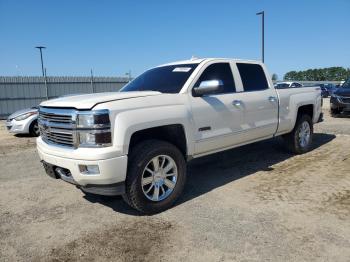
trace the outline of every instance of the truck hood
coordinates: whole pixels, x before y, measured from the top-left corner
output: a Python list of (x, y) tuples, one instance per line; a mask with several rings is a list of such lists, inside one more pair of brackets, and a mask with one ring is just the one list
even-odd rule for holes
[(152, 91), (133, 91), (131, 92), (113, 92), (99, 93), (80, 95), (69, 96), (50, 100), (41, 103), (40, 106), (49, 107), (60, 107), (82, 109), (92, 109), (95, 105), (106, 102), (133, 98), (151, 96), (160, 95), (160, 92)]
[(339, 96), (350, 97), (350, 88), (339, 88), (333, 93)]

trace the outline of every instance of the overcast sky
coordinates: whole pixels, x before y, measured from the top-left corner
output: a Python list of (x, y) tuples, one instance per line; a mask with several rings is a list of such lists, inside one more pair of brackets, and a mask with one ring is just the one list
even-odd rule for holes
[(202, 0), (194, 1), (154, 1), (150, 0), (144, 1), (38, 1), (0, 0), (0, 75), (41, 75), (41, 70), (39, 52), (34, 47), (41, 44), (48, 48), (44, 51), (44, 62), (48, 75), (89, 75), (91, 68), (97, 76), (121, 76), (131, 69), (133, 77), (153, 66), (167, 62), (186, 59), (193, 55), (199, 57), (229, 57), (247, 59), (261, 59), (261, 20), (255, 13), (264, 9), (266, 13), (266, 43), (265, 61), (271, 73), (277, 73), (280, 79), (288, 71), (320, 67), (341, 66), (350, 67), (350, 22), (349, 18), (350, 8), (350, 1), (346, 0), (318, 1), (314, 0), (304, 1), (267, 1), (257, 0), (235, 1), (206, 1)]

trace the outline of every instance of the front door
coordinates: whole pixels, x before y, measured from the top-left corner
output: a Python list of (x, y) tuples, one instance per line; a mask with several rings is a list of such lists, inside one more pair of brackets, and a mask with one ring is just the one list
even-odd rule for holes
[(222, 62), (224, 63), (211, 63), (206, 66), (200, 75), (194, 86), (195, 87), (199, 86), (204, 81), (216, 80), (223, 84), (222, 85), (221, 89), (213, 93), (205, 95), (200, 97), (190, 96), (195, 130), (195, 154), (204, 154), (207, 152), (218, 150), (242, 142), (241, 133), (242, 109), (234, 106), (233, 101), (235, 100), (236, 90), (230, 63)]

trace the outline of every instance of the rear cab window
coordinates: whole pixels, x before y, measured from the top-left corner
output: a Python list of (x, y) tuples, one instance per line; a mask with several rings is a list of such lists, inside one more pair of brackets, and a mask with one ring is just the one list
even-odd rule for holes
[(241, 63), (237, 63), (237, 67), (242, 80), (243, 88), (244, 92), (258, 91), (265, 90), (269, 88), (268, 81), (267, 81), (265, 73), (263, 69), (260, 64)]

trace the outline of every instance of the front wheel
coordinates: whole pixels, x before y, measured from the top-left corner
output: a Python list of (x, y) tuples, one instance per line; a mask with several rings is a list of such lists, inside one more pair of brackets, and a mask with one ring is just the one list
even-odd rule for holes
[(36, 136), (36, 137), (40, 135), (39, 127), (38, 125), (38, 121), (36, 120), (32, 122), (29, 128), (29, 132), (31, 136)]
[(177, 147), (167, 142), (158, 140), (147, 140), (136, 145), (131, 151), (129, 158), (128, 169), (126, 181), (126, 192), (123, 199), (132, 207), (143, 213), (150, 214), (158, 213), (171, 207), (182, 193), (186, 179), (186, 164), (183, 155)]
[(313, 125), (311, 117), (308, 115), (301, 115), (300, 117), (299, 115), (295, 126), (293, 130), (288, 134), (283, 136), (284, 139), (286, 144), (287, 148), (294, 153), (298, 154), (302, 154), (308, 152), (310, 149), (312, 144), (313, 134)]

